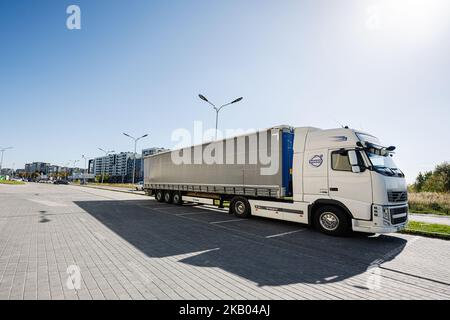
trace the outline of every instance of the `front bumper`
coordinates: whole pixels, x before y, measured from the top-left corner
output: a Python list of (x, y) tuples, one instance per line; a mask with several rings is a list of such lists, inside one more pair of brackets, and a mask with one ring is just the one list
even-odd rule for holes
[(408, 221), (408, 206), (405, 202), (405, 204), (395, 205), (372, 205), (372, 221), (368, 221), (352, 219), (352, 227), (353, 231), (372, 233), (392, 233), (400, 231), (406, 228)]

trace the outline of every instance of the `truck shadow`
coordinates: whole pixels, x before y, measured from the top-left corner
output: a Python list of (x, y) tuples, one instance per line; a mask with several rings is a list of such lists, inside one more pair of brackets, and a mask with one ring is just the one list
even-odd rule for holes
[[(211, 267), (218, 268), (256, 283), (260, 286), (275, 286), (300, 283), (325, 283), (338, 282), (363, 273), (381, 263), (394, 259), (404, 248), (408, 241), (396, 236), (383, 235), (376, 237), (358, 235), (347, 238), (339, 238), (327, 236), (298, 224), (278, 221), (255, 218), (234, 223), (218, 224), (211, 224), (211, 219), (220, 220), (234, 219), (230, 215), (187, 206), (176, 206), (161, 204), (151, 200), (130, 200), (126, 201), (75, 201), (77, 205), (112, 231), (151, 258), (176, 257), (178, 262), (200, 267)], [(300, 231), (280, 237), (266, 238), (271, 233), (295, 229)], [(357, 288), (366, 289), (363, 281)]]

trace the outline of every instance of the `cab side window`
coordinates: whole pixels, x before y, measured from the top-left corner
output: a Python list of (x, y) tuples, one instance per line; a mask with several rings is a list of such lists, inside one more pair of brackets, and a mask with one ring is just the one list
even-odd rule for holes
[(332, 169), (338, 171), (347, 171), (351, 172), (353, 170), (352, 169), (347, 152), (338, 151), (334, 151), (331, 155), (331, 161)]

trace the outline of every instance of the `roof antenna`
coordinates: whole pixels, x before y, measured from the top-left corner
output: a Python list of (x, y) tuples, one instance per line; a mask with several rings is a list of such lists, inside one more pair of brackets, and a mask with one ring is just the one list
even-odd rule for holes
[(337, 123), (338, 123), (341, 128), (345, 128), (345, 126), (334, 118), (332, 119)]

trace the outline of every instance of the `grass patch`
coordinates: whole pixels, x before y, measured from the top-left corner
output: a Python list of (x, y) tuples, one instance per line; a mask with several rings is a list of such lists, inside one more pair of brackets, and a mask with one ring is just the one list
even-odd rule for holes
[(410, 192), (408, 196), (409, 211), (413, 213), (428, 213), (440, 215), (450, 215), (450, 193), (421, 192), (418, 193)]
[(13, 185), (22, 185), (26, 183), (22, 181), (6, 180), (0, 180), (0, 184)]
[(414, 221), (410, 221), (407, 226), (405, 230), (401, 231), (401, 233), (414, 234), (437, 238), (448, 239), (450, 240), (450, 225), (433, 224), (421, 222)]

